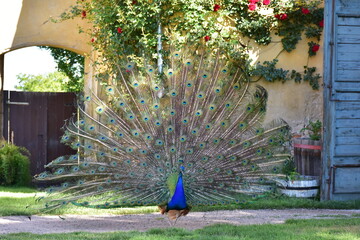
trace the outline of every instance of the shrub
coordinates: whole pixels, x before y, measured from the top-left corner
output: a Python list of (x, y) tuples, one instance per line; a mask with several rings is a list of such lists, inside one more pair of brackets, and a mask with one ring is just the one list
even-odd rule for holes
[(25, 148), (19, 147), (5, 141), (1, 141), (0, 144), (0, 185), (10, 186), (9, 185), (25, 186), (29, 185), (31, 181), (30, 168), (30, 162), (28, 157), (29, 153)]

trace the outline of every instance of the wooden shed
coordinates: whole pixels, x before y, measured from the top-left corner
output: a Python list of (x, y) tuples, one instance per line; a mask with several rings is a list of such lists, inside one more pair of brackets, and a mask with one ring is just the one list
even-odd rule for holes
[(360, 199), (360, 0), (330, 0), (325, 2), (325, 23), (324, 52), (324, 134), (323, 159), (322, 200), (341, 200)]

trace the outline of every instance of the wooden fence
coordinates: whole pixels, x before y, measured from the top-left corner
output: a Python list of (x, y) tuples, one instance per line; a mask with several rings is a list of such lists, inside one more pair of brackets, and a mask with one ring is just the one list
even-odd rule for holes
[(44, 166), (52, 160), (59, 156), (76, 153), (69, 147), (59, 142), (63, 132), (61, 129), (65, 124), (65, 120), (70, 118), (76, 111), (75, 102), (76, 104), (76, 95), (73, 93), (52, 93), (26, 92), (4, 91), (3, 105), (4, 107), (4, 122), (3, 126), (4, 132), (4, 138), (14, 143), (15, 145), (24, 147), (29, 150), (31, 163), (31, 175), (38, 174), (44, 170)]

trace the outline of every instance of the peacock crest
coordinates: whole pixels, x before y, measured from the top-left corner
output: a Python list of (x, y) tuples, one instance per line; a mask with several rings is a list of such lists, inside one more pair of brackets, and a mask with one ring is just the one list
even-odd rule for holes
[(82, 97), (80, 113), (68, 121), (62, 141), (78, 151), (76, 155), (59, 157), (46, 166), (48, 170), (37, 176), (38, 181), (54, 182), (54, 186), (48, 189), (50, 195), (46, 200), (46, 211), (71, 203), (83, 206), (101, 208), (119, 207), (126, 205), (159, 205), (162, 213), (173, 210), (182, 211), (178, 216), (186, 215), (191, 206), (236, 203), (242, 203), (244, 194), (252, 194), (262, 191), (261, 185), (279, 175), (282, 165), (288, 158), (289, 127), (283, 120), (276, 120), (266, 125), (262, 124), (266, 112), (267, 92), (263, 87), (250, 84), (244, 76), (240, 68), (235, 68), (222, 56), (220, 51), (207, 51), (198, 49), (189, 54), (189, 50), (172, 51), (165, 58), (163, 74), (158, 73), (157, 67), (146, 63), (138, 65), (133, 62), (125, 62), (117, 67), (117, 72), (105, 79), (99, 79), (101, 91), (97, 92), (88, 91), (88, 95)]

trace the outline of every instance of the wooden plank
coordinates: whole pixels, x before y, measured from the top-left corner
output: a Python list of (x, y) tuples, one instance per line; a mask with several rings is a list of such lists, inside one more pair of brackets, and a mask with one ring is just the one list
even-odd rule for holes
[(337, 194), (332, 194), (331, 199), (331, 200), (338, 201), (347, 201), (356, 200), (360, 199), (360, 193), (355, 194), (355, 193), (348, 194), (344, 193), (340, 194), (341, 193), (335, 193)]
[(319, 141), (310, 140), (310, 139), (309, 139), (298, 138), (294, 139), (294, 159), (295, 163), (296, 171), (302, 175), (315, 176), (320, 176), (321, 172), (321, 150), (318, 150), (303, 148), (303, 145), (321, 146), (321, 142)]
[(338, 137), (347, 136), (360, 136), (360, 127), (337, 127), (336, 126), (334, 135)]
[(360, 136), (343, 136), (341, 137), (336, 137), (335, 140), (335, 144), (338, 145), (360, 145)]
[(336, 92), (334, 96), (334, 100), (335, 99), (338, 101), (360, 101), (360, 93), (356, 93), (342, 92)]
[[(345, 81), (360, 82), (360, 69), (337, 69), (337, 72), (335, 81)], [(360, 89), (357, 90), (360, 92)], [(360, 56), (360, 53), (359, 54)]]
[(349, 110), (337, 110), (335, 113), (335, 119), (358, 119), (360, 123), (360, 113), (359, 111)]
[(357, 156), (353, 157), (334, 157), (333, 160), (333, 164), (336, 165), (356, 164), (360, 164), (360, 158)]
[[(337, 51), (341, 53), (360, 53), (360, 46), (359, 42), (355, 43), (338, 43), (336, 47)], [(352, 60), (347, 58), (346, 58), (343, 60)], [(358, 59), (359, 57), (360, 56), (356, 56), (358, 57), (354, 59)], [(359, 34), (360, 36), (360, 33)]]
[(346, 167), (342, 168), (334, 168), (334, 193), (360, 193), (360, 167), (352, 167), (344, 168)]
[[(359, 55), (360, 51), (357, 50), (359, 49), (355, 49), (352, 52), (350, 48), (346, 50), (344, 48), (342, 51), (338, 51), (336, 57), (337, 55), (337, 60), (340, 61), (351, 62), (357, 62), (359, 58)], [(359, 45), (360, 47), (360, 44)]]
[[(323, 92), (324, 90), (323, 98), (324, 96), (324, 109), (327, 109), (324, 112), (324, 132), (323, 136), (324, 146), (330, 146), (323, 149), (322, 156), (322, 178), (320, 188), (321, 188), (321, 192), (320, 196), (321, 200), (330, 200), (332, 196), (330, 189), (331, 182), (325, 181), (329, 178), (330, 169), (332, 158), (333, 145), (332, 141), (334, 128), (333, 125), (334, 101), (331, 101), (331, 88), (327, 87), (324, 87)], [(335, 49), (334, 44), (336, 41), (334, 31), (336, 27), (333, 27), (335, 19), (331, 16), (334, 16), (335, 4), (331, 1), (325, 1), (324, 16), (328, 16), (324, 18), (325, 27), (324, 25), (324, 35), (323, 39), (324, 51), (324, 67), (323, 76), (324, 86), (332, 86), (333, 84), (334, 75), (333, 74), (334, 70), (333, 66), (336, 65), (334, 61)]]
[[(337, 20), (338, 26), (338, 27), (343, 26), (360, 26), (360, 15), (359, 17), (355, 16), (343, 16), (339, 15)], [(358, 6), (358, 9), (355, 10), (359, 13), (360, 6)]]
[[(358, 61), (351, 61), (341, 60), (343, 61), (338, 61), (336, 62), (337, 68), (338, 69), (360, 69), (360, 62)], [(359, 37), (360, 39), (360, 36)]]
[(357, 145), (335, 145), (334, 157), (335, 156), (360, 156), (360, 143)]
[(335, 125), (335, 127), (352, 128), (359, 128), (360, 126), (360, 120), (358, 119), (337, 119)]
[(337, 37), (345, 35), (354, 36), (359, 36), (360, 32), (360, 22), (359, 20), (359, 24), (355, 26), (343, 25), (338, 25), (337, 32)]
[(60, 135), (61, 137), (64, 133), (62, 129), (65, 123), (65, 120), (71, 117), (76, 111), (75, 103), (76, 95), (75, 93), (49, 93), (47, 97), (48, 103), (48, 111), (47, 120), (48, 124), (47, 133), (47, 138), (48, 140), (47, 145), (48, 153), (47, 158), (48, 162), (60, 156), (70, 154), (74, 154), (77, 152), (68, 146), (64, 144), (59, 143)]
[[(74, 103), (75, 94), (71, 93), (51, 93), (17, 92), (10, 92), (11, 101), (16, 102), (29, 102), (29, 105), (12, 105), (4, 104), (6, 111), (6, 119), (10, 119), (10, 134), (7, 133), (8, 126), (6, 125), (8, 121), (4, 122), (4, 129), (6, 129), (5, 137), (7, 138), (13, 136), (14, 142), (17, 145), (25, 147), (30, 151), (31, 171), (33, 175), (44, 171), (44, 165), (57, 156), (62, 155), (72, 154), (75, 152), (60, 142), (62, 132), (60, 129), (63, 125), (63, 120), (70, 117), (75, 107), (71, 106), (71, 111), (66, 110), (63, 104), (62, 104), (64, 96), (70, 94), (70, 99), (66, 99), (67, 103)], [(5, 91), (6, 97), (4, 100), (6, 103), (8, 91)], [(8, 116), (7, 111), (10, 107), (10, 116)], [(49, 95), (51, 100), (49, 107)], [(61, 152), (63, 148), (65, 151)]]
[(352, 110), (356, 111), (360, 111), (360, 102), (336, 102), (335, 105), (335, 110), (337, 111)]
[(333, 87), (334, 90), (337, 91), (355, 92), (360, 92), (360, 82), (356, 82), (342, 81), (335, 81)]
[(356, 43), (360, 41), (360, 36), (358, 35), (342, 34), (344, 35), (339, 35), (336, 40), (337, 43), (344, 43), (342, 44), (351, 43), (349, 44), (353, 43)]

